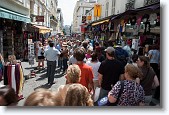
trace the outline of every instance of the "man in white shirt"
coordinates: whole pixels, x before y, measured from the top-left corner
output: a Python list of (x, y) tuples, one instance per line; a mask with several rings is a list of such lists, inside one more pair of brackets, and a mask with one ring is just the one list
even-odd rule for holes
[(48, 85), (52, 85), (54, 83), (53, 80), (54, 82), (54, 77), (56, 66), (56, 59), (58, 59), (59, 54), (60, 56), (60, 51), (55, 48), (54, 47), (54, 43), (52, 42), (50, 42), (49, 45), (50, 46), (49, 49), (46, 50), (44, 56), (46, 57), (47, 63), (47, 73), (48, 81)]

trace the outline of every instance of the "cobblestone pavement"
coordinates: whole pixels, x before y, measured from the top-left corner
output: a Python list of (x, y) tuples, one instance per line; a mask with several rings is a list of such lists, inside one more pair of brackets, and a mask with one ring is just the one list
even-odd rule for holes
[[(24, 70), (24, 75), (26, 79), (24, 80), (23, 95), (24, 99), (20, 100), (18, 104), (18, 106), (23, 106), (25, 100), (35, 89), (40, 88), (45, 88), (53, 91), (57, 90), (57, 88), (61, 85), (65, 84), (66, 79), (65, 79), (63, 72), (59, 72), (58, 68), (57, 68), (55, 73), (55, 77), (54, 81), (57, 82), (51, 86), (48, 86), (47, 83), (46, 72), (46, 68), (40, 71), (36, 70), (37, 62), (35, 62), (34, 66), (31, 67), (28, 63), (29, 62), (22, 62), (21, 65), (22, 63), (23, 72)], [(36, 77), (34, 77), (34, 76), (28, 79), (27, 78), (27, 77), (32, 69), (35, 69), (36, 74)], [(46, 61), (45, 63), (45, 68), (46, 66)]]

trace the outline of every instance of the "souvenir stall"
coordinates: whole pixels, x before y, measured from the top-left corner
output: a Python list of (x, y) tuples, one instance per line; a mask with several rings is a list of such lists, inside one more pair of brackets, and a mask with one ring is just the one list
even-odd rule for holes
[(117, 32), (122, 33), (120, 34), (124, 36), (128, 39), (126, 40), (132, 40), (132, 43), (131, 48), (135, 50), (137, 50), (139, 55), (147, 55), (147, 54), (150, 49), (152, 45), (157, 44), (158, 46), (160, 39), (159, 41), (160, 33), (160, 5), (158, 4), (154, 4), (154, 5), (138, 9), (130, 10), (132, 11), (127, 11), (119, 16), (119, 24), (117, 27)]
[(23, 89), (23, 80), (24, 82), (23, 72), (21, 64), (16, 61), (16, 59), (15, 55), (9, 55), (8, 57), (8, 61), (10, 62), (6, 62), (6, 63), (4, 67), (4, 85), (8, 85), (14, 89), (16, 93), (17, 97), (18, 95), (18, 100), (22, 99), (23, 97), (22, 93)]

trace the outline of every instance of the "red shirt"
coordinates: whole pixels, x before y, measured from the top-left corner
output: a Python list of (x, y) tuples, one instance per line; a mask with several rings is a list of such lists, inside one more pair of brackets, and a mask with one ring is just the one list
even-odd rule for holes
[(81, 70), (81, 78), (79, 83), (83, 85), (84, 86), (89, 90), (88, 86), (90, 83), (90, 81), (93, 81), (94, 75), (91, 67), (87, 65), (84, 63), (82, 64), (77, 64)]

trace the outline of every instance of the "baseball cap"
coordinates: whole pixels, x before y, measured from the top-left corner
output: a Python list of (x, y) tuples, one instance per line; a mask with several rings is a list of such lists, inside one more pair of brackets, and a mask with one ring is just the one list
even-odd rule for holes
[(115, 50), (113, 47), (108, 47), (104, 50), (107, 52), (111, 54), (111, 53), (116, 51)]

